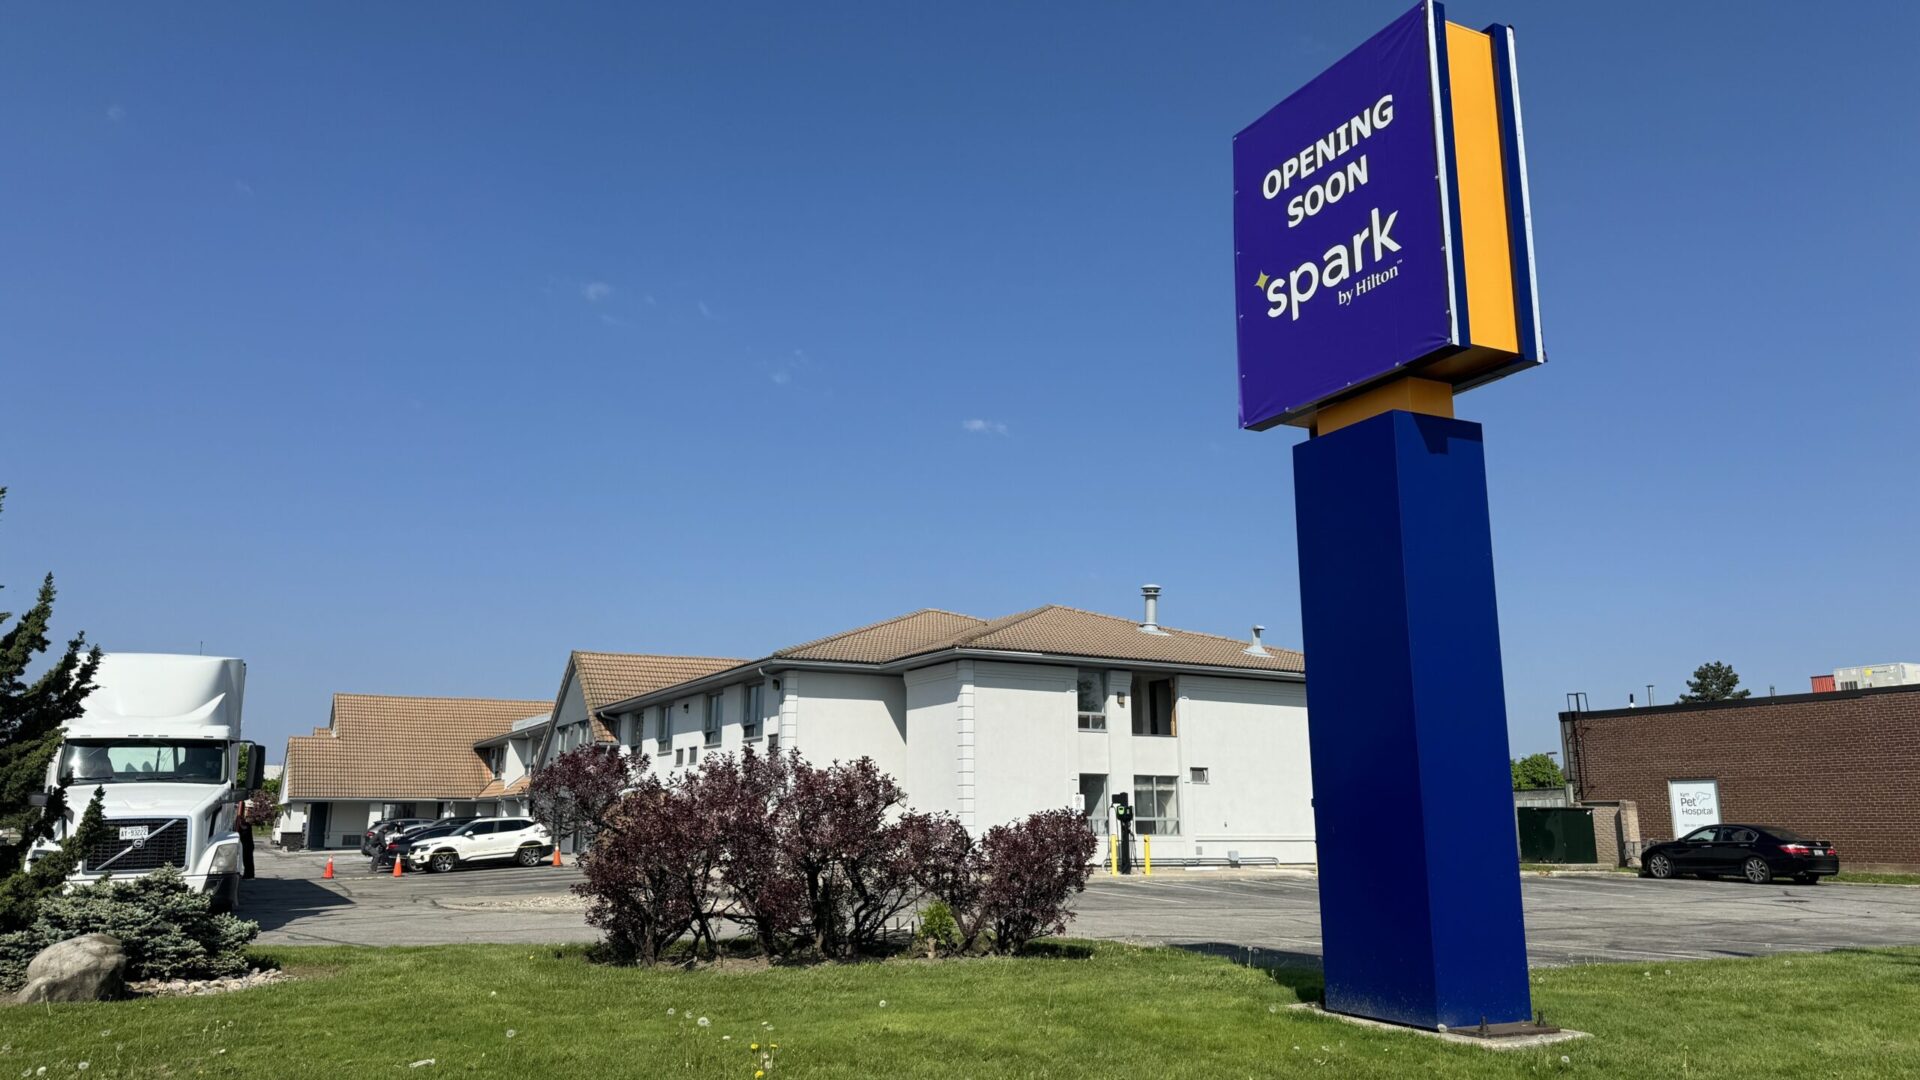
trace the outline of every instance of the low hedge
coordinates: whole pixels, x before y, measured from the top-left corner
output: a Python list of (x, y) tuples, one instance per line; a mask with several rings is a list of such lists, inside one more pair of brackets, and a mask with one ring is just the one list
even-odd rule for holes
[(246, 949), (260, 931), (256, 923), (212, 911), (210, 896), (191, 891), (178, 868), (166, 868), (140, 877), (100, 882), (40, 901), (35, 921), (24, 931), (0, 935), (0, 989), (13, 990), (25, 984), (27, 964), (43, 949), (64, 940), (91, 933), (108, 933), (120, 939), (128, 959), (127, 980), (164, 979), (203, 979), (242, 974), (250, 969)]

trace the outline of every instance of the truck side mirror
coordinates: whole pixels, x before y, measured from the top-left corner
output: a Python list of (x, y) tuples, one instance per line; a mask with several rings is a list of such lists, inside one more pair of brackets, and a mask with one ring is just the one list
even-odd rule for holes
[(28, 805), (37, 808), (45, 808), (49, 803), (49, 796), (45, 791), (29, 793), (27, 799)]
[(265, 757), (264, 747), (257, 743), (248, 743), (248, 754), (249, 770), (247, 790), (250, 792), (261, 789), (264, 783)]

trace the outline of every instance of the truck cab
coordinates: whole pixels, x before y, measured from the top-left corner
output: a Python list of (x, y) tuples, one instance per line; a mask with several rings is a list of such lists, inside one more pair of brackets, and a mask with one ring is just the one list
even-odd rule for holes
[[(246, 666), (240, 659), (181, 655), (116, 653), (103, 656), (81, 716), (67, 725), (66, 739), (48, 771), (47, 785), (67, 787), (68, 818), (56, 832), (55, 844), (76, 825), (96, 787), (103, 789), (108, 838), (84, 853), (74, 883), (133, 876), (170, 866), (180, 868), (192, 889), (212, 894), (217, 910), (238, 908), (242, 860), (236, 813), (249, 792), (259, 786), (265, 758), (259, 745), (241, 740), (241, 712)], [(30, 860), (53, 848), (44, 844), (28, 855)]]

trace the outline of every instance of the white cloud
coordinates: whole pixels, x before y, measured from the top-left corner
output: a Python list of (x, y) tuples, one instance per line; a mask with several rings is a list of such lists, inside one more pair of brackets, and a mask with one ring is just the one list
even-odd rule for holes
[(792, 371), (785, 369), (773, 371), (770, 375), (771, 381), (777, 385), (789, 385), (792, 381)]
[(234, 188), (236, 192), (242, 195), (250, 197), (255, 193), (253, 187), (245, 181), (236, 179), (234, 182)]
[(624, 320), (610, 314), (602, 313), (599, 317), (604, 324), (611, 326), (620, 326), (626, 324)]
[(964, 431), (975, 434), (990, 434), (1004, 436), (1008, 435), (1008, 426), (1003, 422), (977, 418), (963, 420), (961, 426)]
[(609, 296), (614, 291), (611, 285), (601, 281), (591, 281), (582, 286), (582, 294), (588, 302), (598, 302)]
[(697, 307), (699, 312), (704, 318), (715, 321), (716, 317), (707, 304), (703, 301), (697, 301)]
[(123, 120), (126, 114), (126, 109), (121, 105), (116, 103), (109, 106), (106, 110), (105, 115), (109, 120), (117, 123)]

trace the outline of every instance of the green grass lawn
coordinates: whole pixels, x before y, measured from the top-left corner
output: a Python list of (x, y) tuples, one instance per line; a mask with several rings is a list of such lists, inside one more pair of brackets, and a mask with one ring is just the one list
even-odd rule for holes
[(1920, 874), (1853, 872), (1844, 870), (1840, 873), (1825, 880), (1836, 883), (1862, 884), (1920, 885)]
[(1536, 972), (1535, 1000), (1552, 1022), (1593, 1032), (1599, 1037), (1544, 1049), (1496, 1054), (1401, 1033), (1368, 1030), (1285, 1008), (1318, 992), (1318, 975), (1294, 968), (1268, 972), (1185, 951), (1098, 944), (1079, 955), (765, 970), (647, 971), (591, 966), (576, 951), (548, 947), (288, 948), (264, 950), (300, 980), (222, 997), (0, 1008), (0, 1080), (14, 1076), (88, 1077), (354, 1078), (389, 1075), (585, 1079), (632, 1076), (753, 1077), (758, 1064), (751, 1043), (779, 1044), (771, 1077), (1425, 1077), (1577, 1075), (1632, 1077), (1879, 1077), (1920, 1075), (1920, 950), (1886, 950), (1743, 960), (1563, 968)]

